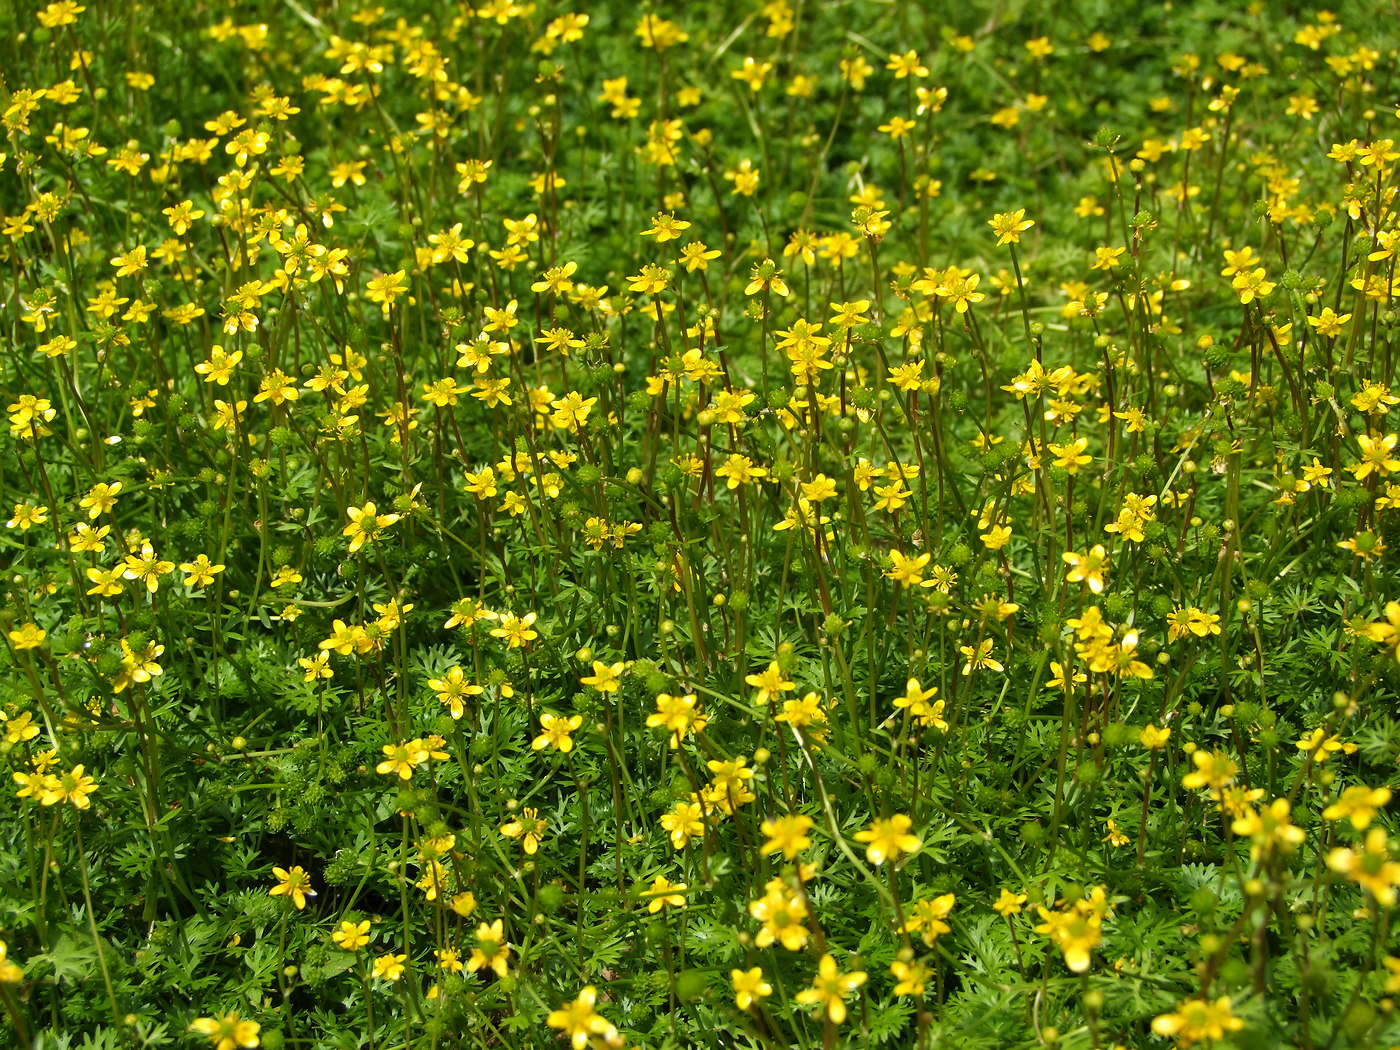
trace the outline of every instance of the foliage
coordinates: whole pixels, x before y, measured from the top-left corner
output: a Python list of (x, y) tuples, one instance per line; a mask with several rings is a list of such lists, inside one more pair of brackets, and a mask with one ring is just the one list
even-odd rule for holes
[(1298, 17), (1282, 5), (711, 3), (642, 11), (624, 4), (124, 4), (0, 5), (3, 490), (7, 576), (0, 618), (0, 750), (14, 786), (0, 805), (0, 998), (17, 1044), (38, 1047), (833, 1047), (1385, 1046), (1399, 1041), (1389, 802), (1399, 756), (1396, 433), (1396, 34), (1362, 3)]

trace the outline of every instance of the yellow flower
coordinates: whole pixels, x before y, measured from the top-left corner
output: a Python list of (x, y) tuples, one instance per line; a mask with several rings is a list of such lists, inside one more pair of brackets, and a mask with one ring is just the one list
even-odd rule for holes
[(979, 537), (987, 548), (994, 551), (1002, 549), (1008, 544), (1012, 536), (1012, 530), (1010, 525), (993, 525), (986, 533), (981, 533)]
[(1330, 851), (1327, 857), (1327, 864), (1330, 869), (1344, 875), (1370, 893), (1381, 906), (1389, 908), (1396, 903), (1396, 888), (1400, 883), (1400, 864), (1391, 859), (1388, 849), (1388, 836), (1385, 828), (1373, 827), (1367, 833), (1363, 846), (1360, 850), (1338, 847)]
[(684, 883), (671, 883), (665, 877), (657, 875), (654, 879), (650, 888), (642, 893), (642, 897), (649, 899), (648, 912), (654, 914), (661, 911), (665, 906), (682, 907), (687, 903), (683, 891), (689, 887)]
[(0, 940), (0, 984), (16, 984), (23, 980), (24, 972), (22, 967), (8, 958), (8, 949), (6, 943)]
[(996, 214), (988, 223), (998, 237), (997, 246), (1019, 243), (1021, 234), (1031, 228), (1034, 224), (1034, 220), (1025, 219), (1025, 209), (1019, 209), (1013, 212)]
[(1074, 669), (1074, 664), (1063, 664), (1057, 661), (1052, 661), (1050, 665), (1051, 671), (1051, 678), (1046, 684), (1046, 689), (1057, 689), (1067, 691), (1071, 691), (1075, 685), (1081, 684), (1087, 681), (1087, 675)]
[(698, 699), (695, 694), (675, 695), (660, 693), (656, 698), (657, 712), (647, 716), (646, 724), (648, 728), (664, 727), (671, 732), (669, 746), (673, 749), (678, 748), (681, 739), (686, 735), (705, 729), (708, 719), (698, 708)]
[(918, 719), (923, 725), (931, 725), (946, 732), (947, 724), (941, 717), (944, 707), (944, 702), (940, 700), (931, 705), (927, 702), (938, 692), (936, 685), (924, 690), (917, 678), (909, 678), (906, 682), (906, 691), (903, 695), (894, 699), (893, 704), (896, 709), (907, 710), (911, 716)]
[(354, 952), (365, 946), (371, 939), (369, 935), (370, 921), (366, 919), (358, 923), (353, 923), (347, 920), (342, 920), (337, 930), (332, 933), (332, 939), (342, 949)]
[(703, 834), (703, 808), (698, 802), (686, 802), (682, 801), (675, 804), (672, 811), (661, 816), (660, 821), (661, 827), (669, 833), (673, 847), (678, 850), (684, 849), (692, 838), (697, 838)]
[(8, 528), (18, 528), (23, 532), (28, 531), (32, 526), (41, 525), (48, 520), (48, 511), (46, 507), (27, 502), (15, 504), (14, 515), (6, 524)]
[(794, 683), (785, 679), (777, 661), (772, 661), (763, 673), (746, 675), (745, 682), (757, 690), (756, 702), (761, 705), (766, 705), (771, 701), (780, 697), (783, 692), (791, 691), (796, 688)]
[(274, 369), (260, 380), (259, 392), (254, 398), (254, 403), (270, 401), (276, 406), (288, 401), (296, 401), (300, 399), (300, 393), (296, 386), (294, 379), (278, 369)]
[(867, 974), (860, 971), (842, 974), (837, 970), (834, 958), (829, 954), (822, 954), (817, 975), (813, 978), (812, 987), (798, 992), (794, 998), (800, 1005), (814, 1005), (825, 1011), (828, 1018), (833, 1024), (842, 1024), (848, 1015), (844, 999), (866, 982)]
[(466, 964), (466, 970), (473, 973), (484, 968), (489, 968), (499, 977), (506, 977), (509, 971), (510, 946), (505, 941), (502, 919), (497, 919), (490, 923), (481, 922), (476, 932), (477, 945), (472, 951)]
[(731, 78), (743, 81), (747, 84), (751, 92), (758, 92), (772, 68), (773, 63), (766, 61), (757, 61), (751, 56), (746, 56), (740, 69), (731, 72)]
[(807, 944), (808, 932), (803, 923), (809, 913), (804, 897), (788, 888), (781, 878), (773, 878), (765, 885), (765, 896), (749, 903), (749, 915), (763, 924), (754, 942), (760, 948), (767, 948), (776, 941), (789, 951), (799, 951)]
[(12, 774), (13, 781), (21, 786), (16, 793), (17, 798), (31, 798), (37, 802), (42, 798), (49, 782), (49, 778), (43, 774), (37, 772), (31, 773), (16, 770)]
[(538, 851), (541, 839), (548, 826), (547, 820), (538, 817), (538, 809), (526, 807), (518, 818), (501, 826), (500, 833), (504, 836), (512, 839), (521, 838), (524, 851), (527, 855), (533, 855)]
[(521, 648), (538, 637), (538, 633), (531, 628), (536, 619), (536, 614), (532, 612), (520, 617), (512, 613), (504, 615), (500, 620), (501, 626), (491, 630), (490, 634), (494, 637), (504, 639), (507, 643), (508, 648)]
[(123, 576), (123, 566), (119, 565), (107, 570), (91, 567), (85, 570), (86, 577), (95, 585), (86, 591), (87, 594), (95, 594), (109, 597), (122, 593), (123, 588), (119, 581)]
[(1222, 996), (1213, 1002), (1202, 999), (1189, 999), (1181, 1003), (1174, 1012), (1157, 1016), (1152, 1023), (1152, 1031), (1158, 1035), (1176, 1038), (1178, 1047), (1188, 1047), (1197, 1042), (1214, 1042), (1225, 1037), (1228, 1032), (1238, 1031), (1244, 1027), (1244, 1022), (1233, 1015), (1229, 996)]
[(1127, 844), (1132, 840), (1120, 830), (1113, 819), (1107, 820), (1107, 829), (1108, 833), (1101, 841), (1107, 842), (1114, 847), (1119, 847)]
[(874, 71), (874, 67), (869, 64), (862, 55), (858, 55), (851, 59), (840, 59), (838, 65), (843, 80), (851, 84), (854, 90), (859, 91), (864, 90), (866, 78)]
[(1043, 922), (1035, 927), (1036, 932), (1048, 935), (1061, 950), (1067, 967), (1074, 973), (1084, 973), (1090, 966), (1092, 949), (1101, 941), (1102, 918), (1088, 901), (1081, 900), (1061, 911), (1050, 911), (1043, 907), (1036, 908)]
[(1048, 449), (1055, 458), (1052, 465), (1064, 468), (1069, 475), (1078, 474), (1079, 468), (1092, 462), (1092, 457), (1086, 453), (1088, 439), (1081, 437), (1069, 443), (1063, 444), (1048, 443)]
[(711, 249), (702, 242), (696, 241), (688, 244), (681, 249), (681, 261), (688, 272), (703, 271), (707, 270), (710, 261), (720, 257), (721, 253), (718, 249)]
[(370, 500), (362, 508), (350, 507), (346, 510), (351, 523), (342, 530), (342, 534), (350, 538), (349, 551), (353, 553), (359, 550), (365, 543), (375, 540), (381, 532), (399, 520), (401, 516), (396, 513), (378, 514), (376, 504)]
[[(903, 79), (913, 76), (917, 78), (925, 78), (929, 76), (929, 69), (922, 62), (917, 52), (911, 49), (902, 54), (891, 53), (885, 67), (894, 72), (895, 79)], [(870, 72), (867, 68), (866, 76)]]
[(46, 776), (44, 780), (43, 792), (39, 800), (42, 805), (47, 806), (66, 801), (71, 802), (74, 807), (81, 810), (88, 810), (91, 804), (87, 796), (95, 792), (98, 785), (92, 778), (84, 774), (84, 766), (78, 763), (70, 771), (57, 776)]
[(116, 504), (116, 497), (121, 491), (123, 486), (121, 482), (110, 483), (96, 483), (86, 496), (79, 501), (79, 506), (87, 510), (90, 519), (95, 519), (103, 513), (110, 512)]
[(0, 709), (0, 721), (5, 721), (5, 739), (7, 743), (16, 744), (38, 737), (40, 731), (39, 727), (33, 723), (33, 717), (30, 712), (24, 711), (12, 718), (6, 718), (4, 712)]
[(86, 553), (102, 553), (105, 549), (105, 539), (110, 532), (111, 526), (105, 525), (94, 528), (86, 522), (79, 522), (74, 527), (74, 531), (68, 535), (67, 540), (71, 549), (77, 552)]
[(1286, 798), (1274, 799), (1270, 805), (1258, 811), (1247, 808), (1243, 814), (1233, 819), (1231, 826), (1234, 834), (1252, 839), (1251, 858), (1257, 860), (1261, 854), (1275, 852), (1290, 852), (1305, 840), (1305, 832), (1292, 823), (1290, 817), (1290, 804)]
[(7, 632), (7, 637), (16, 650), (25, 650), (37, 648), (42, 644), (48, 633), (32, 622), (27, 622)]
[(1095, 257), (1090, 269), (1099, 270), (1110, 270), (1120, 265), (1121, 257), (1126, 251), (1126, 247), (1119, 247), (1101, 246), (1095, 248)]
[(1181, 785), (1189, 789), (1207, 787), (1217, 791), (1229, 785), (1234, 779), (1238, 771), (1237, 764), (1221, 751), (1208, 752), (1198, 749), (1193, 752), (1192, 760), (1197, 769), (1183, 776)]
[(808, 834), (815, 824), (811, 818), (800, 814), (789, 814), (775, 819), (766, 819), (762, 822), (761, 830), (766, 839), (762, 849), (763, 854), (782, 852), (785, 858), (791, 862), (798, 854), (812, 845), (812, 841)]
[(932, 581), (925, 581), (921, 573), (931, 560), (931, 554), (925, 553), (910, 557), (897, 550), (890, 550), (891, 565), (884, 575), (907, 587), (917, 586), (930, 587), (934, 585)]
[(411, 779), (414, 769), (428, 759), (428, 753), (425, 749), (415, 746), (418, 742), (410, 741), (402, 743), (383, 745), (382, 752), (386, 757), (376, 765), (376, 772), (383, 775), (397, 774), (400, 779), (405, 781)]
[(760, 291), (767, 289), (780, 296), (787, 296), (791, 293), (789, 287), (784, 280), (782, 271), (778, 269), (773, 260), (769, 258), (753, 266), (750, 275), (750, 281), (744, 290), (745, 294), (751, 296)]
[(746, 766), (747, 758), (741, 755), (727, 761), (713, 760), (707, 761), (707, 767), (714, 775), (704, 792), (705, 800), (725, 815), (732, 815), (737, 808), (754, 800), (756, 796), (748, 789), (747, 782), (753, 778), (755, 772)]
[(959, 647), (959, 651), (967, 658), (961, 673), (968, 676), (973, 670), (985, 668), (998, 672), (1004, 671), (1004, 666), (992, 657), (993, 641), (989, 639), (983, 639), (976, 648), (967, 645)]
[(179, 569), (188, 575), (184, 582), (186, 586), (195, 587), (203, 587), (213, 582), (215, 574), (225, 571), (225, 565), (211, 563), (209, 558), (206, 554), (200, 553), (193, 562), (180, 563)]
[(373, 976), (392, 982), (399, 980), (403, 975), (407, 958), (407, 954), (399, 954), (387, 953), (374, 959)]
[(638, 274), (628, 277), (630, 291), (646, 294), (655, 295), (665, 290), (669, 283), (671, 276), (671, 271), (667, 268), (653, 264), (645, 264)]
[(754, 967), (746, 971), (738, 969), (731, 969), (731, 983), (734, 993), (735, 1002), (739, 1009), (748, 1010), (758, 1001), (772, 995), (773, 987), (764, 978), (763, 970), (759, 967)]
[(945, 921), (957, 901), (954, 893), (947, 893), (935, 897), (916, 900), (907, 910), (905, 921), (902, 928), (903, 932), (919, 932), (927, 945), (932, 946), (938, 936), (950, 932), (951, 928)]
[(1266, 279), (1266, 271), (1262, 267), (1247, 271), (1242, 270), (1234, 275), (1232, 284), (1242, 305), (1247, 305), (1255, 299), (1265, 297), (1272, 293), (1276, 285)]
[(279, 867), (273, 867), (273, 874), (280, 882), (268, 892), (274, 896), (288, 895), (298, 910), (304, 909), (307, 897), (318, 895), (310, 887), (310, 877), (301, 866), (294, 866), (290, 870)]
[(366, 287), (367, 296), (371, 301), (380, 303), (383, 314), (387, 316), (391, 307), (398, 298), (406, 292), (408, 287), (405, 271), (401, 270), (394, 273), (381, 275), (368, 281)]
[(734, 183), (734, 188), (732, 192), (734, 195), (753, 196), (758, 187), (761, 173), (760, 169), (754, 168), (749, 158), (742, 158), (735, 169), (726, 170), (723, 174), (726, 180)]
[(1139, 733), (1139, 741), (1143, 747), (1153, 750), (1159, 750), (1164, 749), (1171, 734), (1171, 729), (1168, 727), (1158, 728), (1150, 724)]
[[(595, 1010), (597, 992), (593, 986), (585, 986), (575, 1000), (548, 1014), (546, 1021), (549, 1027), (560, 1029), (568, 1036), (572, 1050), (583, 1050), (596, 1037), (605, 1047), (620, 1047), (624, 1041), (615, 1026)], [(655, 19), (651, 14), (646, 19)]]
[(995, 911), (1007, 918), (1022, 911), (1022, 905), (1027, 901), (1027, 894), (1023, 893), (1017, 894), (1003, 887), (997, 900), (992, 906)]
[(922, 845), (921, 841), (909, 831), (913, 822), (907, 815), (897, 814), (887, 819), (875, 819), (869, 828), (855, 834), (856, 842), (867, 843), (866, 856), (870, 863), (877, 865), (883, 864), (887, 859), (897, 859), (901, 853), (911, 853), (917, 851)]
[(144, 245), (139, 245), (127, 252), (112, 258), (109, 263), (117, 269), (116, 277), (122, 277), (140, 273), (147, 265), (147, 252)]
[(1102, 593), (1104, 586), (1103, 575), (1108, 566), (1109, 560), (1105, 547), (1101, 544), (1096, 544), (1086, 553), (1067, 551), (1062, 556), (1064, 563), (1070, 567), (1066, 575), (1066, 583), (1085, 582), (1095, 595)]
[(1339, 751), (1348, 755), (1353, 754), (1357, 749), (1355, 744), (1341, 741), (1335, 734), (1330, 736), (1321, 728), (1317, 728), (1311, 734), (1295, 742), (1296, 748), (1318, 763), (1325, 762), (1332, 753)]
[(1335, 313), (1331, 307), (1325, 307), (1319, 315), (1309, 315), (1306, 322), (1316, 330), (1319, 335), (1333, 337), (1341, 335), (1343, 325), (1347, 323), (1352, 317), (1350, 313), (1339, 315)]
[(453, 666), (441, 679), (430, 679), (427, 684), (437, 695), (437, 699), (448, 707), (454, 719), (460, 719), (464, 714), (467, 697), (483, 695), (484, 691), (482, 686), (467, 681), (463, 669), (459, 666)]
[(894, 991), (898, 996), (922, 996), (926, 984), (930, 976), (930, 972), (927, 966), (918, 962), (909, 963), (899, 959), (891, 963), (890, 971), (897, 981)]
[(1382, 787), (1374, 789), (1361, 785), (1346, 788), (1337, 800), (1323, 811), (1323, 817), (1328, 820), (1348, 819), (1356, 830), (1363, 830), (1370, 824), (1377, 811), (1388, 803), (1392, 795), (1390, 789)]
[(828, 303), (829, 307), (835, 312), (828, 322), (835, 326), (848, 329), (864, 323), (869, 323), (870, 317), (863, 312), (870, 307), (870, 300), (859, 300), (854, 302)]
[(573, 749), (574, 745), (570, 734), (577, 731), (583, 723), (583, 716), (561, 716), (546, 712), (540, 719), (542, 732), (532, 742), (532, 749), (538, 751), (550, 746), (563, 753), (568, 753)]
[(817, 692), (809, 692), (799, 699), (784, 699), (781, 713), (774, 716), (774, 721), (785, 723), (794, 730), (806, 730), (801, 735), (817, 744), (822, 744), (829, 720), (823, 698)]
[(577, 263), (573, 261), (567, 261), (563, 265), (546, 269), (542, 274), (541, 279), (531, 284), (531, 290), (538, 293), (547, 294), (563, 295), (573, 290), (574, 284), (571, 278), (577, 269)]
[(147, 542), (142, 544), (139, 552), (127, 555), (123, 569), (123, 577), (129, 580), (144, 582), (149, 592), (153, 594), (158, 590), (160, 576), (170, 573), (176, 567), (173, 562), (162, 560), (156, 556), (151, 544)]
[(912, 496), (912, 492), (905, 486), (901, 480), (896, 479), (882, 486), (878, 485), (873, 488), (877, 498), (873, 506), (876, 511), (886, 511), (892, 514), (904, 507)]
[(618, 662), (608, 665), (598, 661), (592, 661), (593, 675), (581, 678), (581, 683), (603, 693), (616, 692), (620, 689), (620, 678), (625, 669), (625, 662)]
[(215, 1050), (246, 1050), (260, 1046), (259, 1034), (261, 1025), (250, 1020), (241, 1019), (236, 1011), (214, 1017), (200, 1017), (191, 1022), (189, 1030), (207, 1038)]
[(85, 11), (87, 7), (78, 5), (75, 0), (56, 0), (40, 11), (36, 15), (41, 25), (48, 28), (56, 28), (61, 26), (74, 24), (78, 21), (77, 15)]
[(714, 471), (715, 476), (726, 479), (728, 489), (733, 490), (742, 485), (767, 475), (767, 468), (753, 463), (750, 458), (741, 454), (733, 453), (727, 457), (727, 461)]

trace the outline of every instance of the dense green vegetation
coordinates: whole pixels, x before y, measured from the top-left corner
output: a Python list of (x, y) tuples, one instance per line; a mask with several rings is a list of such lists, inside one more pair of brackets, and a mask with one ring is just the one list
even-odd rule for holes
[(27, 1), (0, 6), (0, 367), (4, 590), (0, 614), (0, 751), (12, 786), (0, 804), (0, 993), (7, 1045), (31, 1047), (557, 1047), (1358, 1048), (1400, 1045), (1391, 790), (1397, 775), (1400, 453), (1396, 448), (1397, 31), (1371, 4), (1294, 15), (1289, 5), (702, 3), (639, 11), (626, 4)]

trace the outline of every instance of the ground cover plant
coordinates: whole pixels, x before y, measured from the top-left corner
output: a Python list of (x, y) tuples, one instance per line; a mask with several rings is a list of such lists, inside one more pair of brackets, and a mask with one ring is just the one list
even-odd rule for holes
[(161, 3), (0, 4), (0, 367), (4, 590), (0, 619), (0, 993), (7, 1045), (42, 1047), (1193, 1047), (1388, 1047), (1400, 1042), (1391, 791), (1400, 757), (1397, 368), (1397, 31), (1371, 4), (1299, 13), (1289, 5), (752, 3)]

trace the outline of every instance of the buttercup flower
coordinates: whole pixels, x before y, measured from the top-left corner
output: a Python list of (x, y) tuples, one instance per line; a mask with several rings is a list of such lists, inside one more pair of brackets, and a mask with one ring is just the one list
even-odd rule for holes
[(311, 887), (310, 877), (301, 866), (295, 866), (290, 869), (273, 867), (273, 876), (279, 880), (277, 885), (270, 889), (269, 894), (273, 896), (287, 896), (299, 911), (304, 909), (307, 897), (313, 897), (317, 895)]

